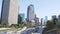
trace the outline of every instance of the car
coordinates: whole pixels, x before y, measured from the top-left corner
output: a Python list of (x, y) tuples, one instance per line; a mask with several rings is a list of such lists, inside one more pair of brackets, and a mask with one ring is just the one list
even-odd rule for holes
[(36, 33), (39, 29), (39, 27), (35, 27), (35, 31)]

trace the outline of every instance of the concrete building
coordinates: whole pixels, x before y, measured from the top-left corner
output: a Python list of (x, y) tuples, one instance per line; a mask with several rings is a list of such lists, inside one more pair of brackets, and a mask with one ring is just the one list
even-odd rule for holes
[(13, 24), (17, 24), (18, 18), (18, 0), (3, 0), (2, 4), (1, 17), (2, 22), (0, 23), (3, 23), (3, 21), (6, 22), (8, 22), (9, 25)]
[(58, 17), (60, 20), (60, 15)]
[(40, 24), (42, 27), (43, 23), (43, 18), (41, 18), (41, 24)]
[(56, 22), (57, 27), (60, 27), (60, 15), (58, 15), (58, 19), (57, 24)]
[(39, 18), (37, 17), (36, 16), (35, 21), (36, 25), (39, 25)]
[(55, 16), (54, 14), (52, 17), (52, 20), (56, 20), (57, 18), (56, 14)]
[(35, 24), (38, 25), (39, 25), (39, 19), (35, 14)]
[(31, 20), (31, 24), (32, 26), (36, 26), (35, 21), (36, 20)]
[(41, 18), (41, 26), (43, 26), (44, 25), (43, 18)]
[(28, 6), (27, 11), (27, 20), (30, 21), (35, 19), (34, 7), (35, 6), (31, 4), (31, 5)]
[(55, 26), (57, 22), (57, 20), (58, 20), (56, 15), (54, 15), (53, 14), (52, 19), (54, 23)]

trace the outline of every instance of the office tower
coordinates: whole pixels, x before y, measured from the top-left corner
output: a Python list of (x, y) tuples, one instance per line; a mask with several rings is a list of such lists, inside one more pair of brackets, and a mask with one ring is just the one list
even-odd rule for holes
[(48, 18), (49, 17), (45, 16), (44, 23), (46, 26), (48, 19)]
[(41, 27), (43, 24), (43, 18), (41, 18)]
[(22, 19), (23, 22), (25, 18), (25, 14), (24, 13), (20, 13), (20, 15)]
[(56, 15), (53, 15), (52, 17), (53, 21), (55, 19), (57, 19)]
[(0, 24), (1, 22), (1, 16), (0, 18)]
[(32, 21), (35, 19), (34, 8), (34, 4), (33, 6), (32, 4), (28, 6), (27, 11), (27, 20), (29, 21), (33, 20)]
[(35, 19), (36, 24), (37, 23), (39, 23), (39, 18), (37, 16)]
[(60, 27), (60, 15), (58, 15), (58, 19), (57, 24), (56, 22), (57, 27)]
[(54, 23), (55, 26), (57, 21), (57, 16), (55, 14), (54, 16), (53, 14), (52, 19)]
[(35, 24), (38, 25), (39, 23), (39, 19), (35, 14)]
[(17, 24), (18, 20), (18, 0), (3, 0), (2, 5), (1, 18), (2, 22), (0, 23), (3, 23), (3, 21), (6, 22), (8, 22), (9, 25), (13, 24)]
[(39, 25), (39, 18), (37, 17), (36, 16), (35, 21), (36, 25)]
[(60, 19), (60, 15), (59, 14), (58, 19)]

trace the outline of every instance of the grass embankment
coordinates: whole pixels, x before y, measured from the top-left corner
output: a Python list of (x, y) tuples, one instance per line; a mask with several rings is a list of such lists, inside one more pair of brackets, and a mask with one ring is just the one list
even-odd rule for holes
[(11, 29), (6, 29), (0, 30), (0, 32), (4, 32), (13, 31), (17, 29), (15, 28), (9, 28)]
[(57, 34), (60, 34), (60, 28), (57, 28)]
[[(17, 31), (23, 28), (24, 26), (24, 24), (12, 24), (12, 25), (7, 27), (3, 27), (0, 28), (0, 32), (4, 32), (11, 31)], [(1, 29), (2, 28), (2, 31)], [(4, 29), (5, 28), (7, 29)], [(11, 29), (8, 29), (9, 28)]]
[(57, 32), (57, 28), (47, 29), (46, 27), (43, 32), (43, 34), (49, 34), (47, 33), (56, 34)]

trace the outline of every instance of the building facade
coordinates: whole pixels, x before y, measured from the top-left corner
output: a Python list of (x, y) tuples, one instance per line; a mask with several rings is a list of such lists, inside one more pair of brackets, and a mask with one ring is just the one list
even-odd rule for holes
[(54, 23), (55, 26), (57, 22), (57, 20), (58, 20), (56, 15), (54, 15), (53, 14), (52, 19)]
[(49, 17), (45, 16), (44, 23), (46, 26), (48, 19), (48, 18)]
[(18, 18), (18, 0), (3, 0), (2, 4), (1, 17), (1, 22), (2, 20), (1, 24), (3, 21), (8, 22), (9, 25), (13, 24), (17, 24)]
[(31, 5), (28, 6), (27, 11), (27, 20), (30, 21), (35, 19), (34, 7), (35, 6), (31, 4)]
[(35, 24), (38, 25), (39, 25), (39, 18), (37, 16), (35, 19)]
[(60, 15), (58, 15), (58, 19), (57, 24), (56, 22), (57, 27), (60, 27)]
[(36, 15), (35, 13), (35, 25), (39, 25), (39, 19)]
[(21, 18), (22, 16), (22, 21), (26, 20), (25, 19), (25, 14), (24, 13), (20, 13)]
[(52, 20), (56, 20), (57, 18), (56, 14), (55, 16), (54, 14), (52, 17)]
[(60, 15), (58, 17), (60, 20)]

